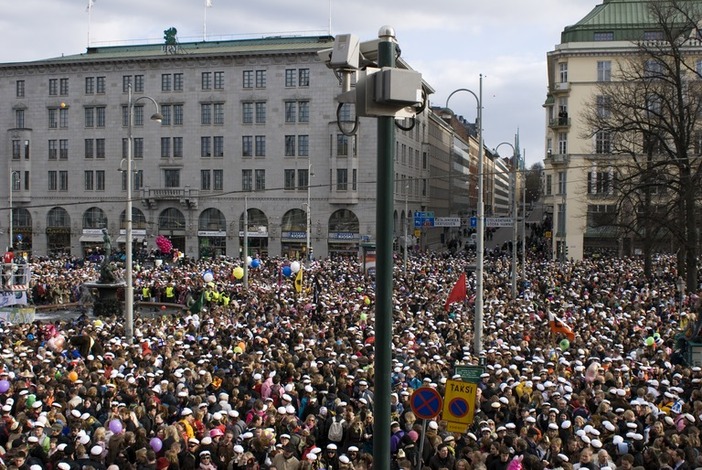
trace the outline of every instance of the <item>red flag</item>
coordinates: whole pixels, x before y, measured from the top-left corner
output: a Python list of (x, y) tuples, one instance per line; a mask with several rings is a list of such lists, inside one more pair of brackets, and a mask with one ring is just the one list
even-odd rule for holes
[(559, 333), (565, 335), (569, 341), (574, 341), (575, 335), (572, 329), (565, 322), (554, 315), (550, 312), (548, 312), (549, 318), (549, 324), (551, 332), (555, 334)]
[(464, 271), (461, 275), (452, 289), (446, 301), (444, 308), (447, 312), (451, 303), (458, 302), (465, 300), (467, 295), (466, 286), (466, 275)]

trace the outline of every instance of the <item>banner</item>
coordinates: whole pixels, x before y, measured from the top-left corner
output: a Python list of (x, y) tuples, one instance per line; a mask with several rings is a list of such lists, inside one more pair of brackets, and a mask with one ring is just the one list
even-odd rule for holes
[(17, 305), (26, 305), (28, 301), (27, 296), (27, 292), (23, 290), (24, 291), (8, 291), (0, 292), (0, 307), (7, 307)]

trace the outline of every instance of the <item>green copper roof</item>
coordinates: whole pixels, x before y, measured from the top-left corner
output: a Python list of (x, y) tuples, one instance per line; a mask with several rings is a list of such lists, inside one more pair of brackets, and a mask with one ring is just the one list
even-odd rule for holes
[[(587, 15), (577, 23), (565, 28), (561, 36), (561, 43), (601, 41), (642, 41), (645, 31), (655, 30), (656, 21), (652, 19), (649, 10), (649, 0), (604, 0), (602, 4), (598, 5)], [(695, 3), (698, 7), (702, 5), (702, 1), (696, 0), (681, 0)]]

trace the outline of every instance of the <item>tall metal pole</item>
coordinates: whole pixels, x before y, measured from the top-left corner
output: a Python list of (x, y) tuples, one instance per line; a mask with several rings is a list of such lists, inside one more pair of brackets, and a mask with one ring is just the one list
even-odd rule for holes
[(132, 84), (128, 83), (128, 117), (127, 158), (126, 170), (127, 174), (126, 181), (127, 198), (126, 205), (126, 233), (125, 248), (126, 252), (125, 263), (125, 334), (128, 344), (132, 344), (133, 340), (133, 311), (134, 299), (132, 257), (133, 220), (132, 211), (132, 192), (133, 176), (132, 172), (133, 142), (134, 106), (137, 102), (143, 99), (147, 99), (151, 101), (155, 107), (156, 111), (150, 119), (159, 123), (163, 118), (159, 111), (159, 105), (153, 98), (146, 96), (142, 96), (134, 100), (133, 95)]
[(408, 209), (408, 201), (409, 185), (405, 185), (405, 213), (404, 236), (404, 248), (403, 271), (403, 275), (405, 276), (407, 275), (408, 253), (408, 228), (409, 224)]
[(478, 357), (482, 349), (483, 321), (483, 303), (484, 291), (483, 278), (484, 256), (484, 165), (484, 156), (482, 110), (482, 91), (483, 75), (480, 73), (479, 90), (479, 96), (469, 89), (461, 88), (453, 91), (447, 98), (445, 107), (448, 109), (448, 105), (451, 97), (456, 93), (463, 91), (470, 93), (476, 100), (477, 104), (477, 109), (476, 126), (478, 134), (479, 147), (478, 152), (478, 192), (476, 258), (476, 289), (474, 323), (474, 354)]
[(133, 119), (134, 109), (132, 83), (128, 83), (128, 125), (126, 177), (127, 200), (126, 203), (126, 218), (125, 251), (126, 249), (125, 268), (125, 334), (128, 344), (133, 344), (133, 328), (134, 324), (133, 315), (134, 296), (133, 285), (132, 262), (132, 243), (133, 229), (132, 206), (132, 176)]
[(306, 223), (306, 265), (308, 268), (311, 261), (311, 219), (311, 184), (310, 186), (311, 181), (312, 171), (311, 160), (308, 164), (307, 198)]
[(517, 289), (517, 273), (518, 229), (518, 210), (517, 175), (518, 155), (515, 147), (513, 147), (512, 170), (512, 192), (511, 190), (512, 202), (513, 227), (512, 234), (512, 260), (511, 283), (511, 291), (512, 299), (516, 299)]
[(10, 184), (9, 189), (9, 233), (8, 231), (9, 236), (9, 240), (8, 249), (13, 247), (13, 201), (14, 179), (14, 171), (9, 167)]
[(244, 239), (243, 268), (244, 272), (243, 283), (244, 289), (248, 289), (248, 262), (247, 264), (248, 255), (248, 200), (247, 196), (244, 196), (245, 201), (244, 222)]
[(522, 163), (525, 162), (525, 156), (526, 150), (523, 149), (520, 163), (521, 173), (522, 195), (522, 281), (526, 283), (526, 242), (525, 244), (526, 236), (526, 180), (525, 165)]
[(480, 75), (478, 105), (478, 115), (477, 119), (478, 123), (479, 141), (478, 168), (478, 202), (477, 241), (476, 248), (477, 252), (476, 263), (476, 273), (477, 277), (476, 288), (477, 289), (475, 303), (474, 350), (475, 356), (479, 355), (482, 350), (483, 322), (483, 293), (484, 243), (484, 166), (482, 104), (482, 91), (483, 77), (481, 73)]
[[(392, 313), (393, 255), (392, 251), (393, 219), (393, 195), (395, 124), (394, 116), (378, 117), (377, 131), (378, 135), (376, 230), (376, 306), (375, 379), (374, 383), (375, 389), (373, 440), (374, 470), (390, 470), (390, 437), (391, 410), (390, 403), (391, 388), (392, 330)], [(379, 31), (378, 56), (378, 67), (394, 67), (397, 51), (394, 28), (387, 26), (382, 26)]]

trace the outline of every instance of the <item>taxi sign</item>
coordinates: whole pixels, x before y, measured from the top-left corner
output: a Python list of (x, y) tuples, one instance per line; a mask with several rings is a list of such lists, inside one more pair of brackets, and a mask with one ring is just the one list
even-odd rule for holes
[(448, 422), (447, 430), (450, 432), (457, 432), (462, 433), (466, 432), (467, 428), (473, 421), (475, 413), (475, 405), (477, 388), (477, 384), (455, 380), (448, 380), (446, 384), (442, 419)]

